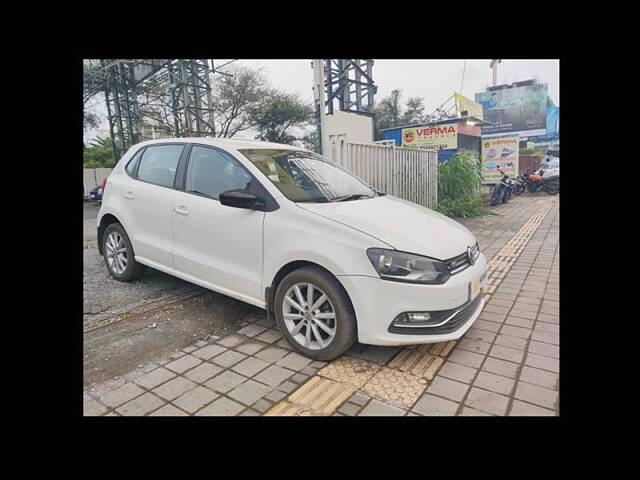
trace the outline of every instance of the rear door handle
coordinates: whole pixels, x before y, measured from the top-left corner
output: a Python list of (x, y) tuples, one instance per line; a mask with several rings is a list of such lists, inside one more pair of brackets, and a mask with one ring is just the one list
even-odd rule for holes
[(125, 198), (130, 199), (134, 199), (134, 196), (132, 191), (127, 191), (124, 195)]
[(176, 207), (174, 207), (174, 212), (180, 215), (188, 216), (189, 214), (189, 213), (186, 207), (181, 205), (182, 206)]

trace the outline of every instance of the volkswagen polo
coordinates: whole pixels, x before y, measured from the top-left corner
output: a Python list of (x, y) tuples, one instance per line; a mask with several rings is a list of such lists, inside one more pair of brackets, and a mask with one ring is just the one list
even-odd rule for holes
[(374, 345), (398, 345), (440, 342), (461, 338), (483, 309), (482, 291), (487, 271), (486, 257), (480, 252), (474, 235), (464, 226), (430, 209), (381, 193), (330, 160), (312, 152), (293, 146), (247, 140), (203, 138), (185, 138), (148, 141), (132, 146), (119, 161), (103, 185), (103, 202), (97, 218), (98, 244), (110, 274), (119, 281), (130, 281), (139, 277), (147, 266), (266, 310), (293, 348), (310, 359), (331, 360), (349, 349), (355, 342)]

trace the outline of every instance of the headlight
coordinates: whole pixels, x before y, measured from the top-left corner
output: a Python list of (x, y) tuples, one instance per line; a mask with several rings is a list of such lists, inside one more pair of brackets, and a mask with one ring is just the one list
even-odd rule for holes
[(450, 274), (444, 263), (438, 260), (418, 255), (392, 250), (376, 248), (371, 248), (367, 250), (367, 255), (381, 278), (389, 280), (404, 282), (426, 284), (442, 284), (446, 282), (450, 276)]

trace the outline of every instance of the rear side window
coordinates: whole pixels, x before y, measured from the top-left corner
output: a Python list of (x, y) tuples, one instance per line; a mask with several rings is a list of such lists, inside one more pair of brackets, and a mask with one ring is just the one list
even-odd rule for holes
[(204, 147), (194, 146), (191, 151), (188, 166), (185, 191), (204, 194), (218, 200), (220, 193), (236, 189), (248, 189), (252, 178), (251, 174), (236, 160), (230, 156), (226, 155), (215, 149)]
[(140, 158), (141, 154), (144, 149), (145, 148), (142, 148), (136, 153), (128, 163), (126, 167), (127, 174), (128, 173), (131, 177), (134, 174), (136, 165), (138, 162)]
[(142, 156), (138, 170), (138, 179), (158, 185), (168, 187), (173, 187), (176, 171), (184, 145), (159, 145), (157, 146), (151, 146), (147, 148)]

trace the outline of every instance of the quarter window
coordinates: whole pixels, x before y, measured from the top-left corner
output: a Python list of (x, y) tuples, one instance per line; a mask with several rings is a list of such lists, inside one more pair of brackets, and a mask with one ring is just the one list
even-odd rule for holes
[(139, 160), (141, 153), (144, 148), (143, 148), (138, 151), (128, 163), (126, 167), (126, 169), (127, 173), (131, 176), (133, 176), (135, 170), (136, 164)]
[(138, 171), (138, 178), (144, 181), (167, 187), (173, 187), (176, 172), (180, 157), (183, 149), (183, 145), (159, 145), (157, 146), (151, 146), (146, 149), (142, 157)]
[(217, 200), (220, 193), (236, 189), (248, 189), (252, 178), (251, 174), (235, 159), (213, 148), (194, 146), (191, 151), (188, 167), (185, 189), (190, 192), (207, 195)]

